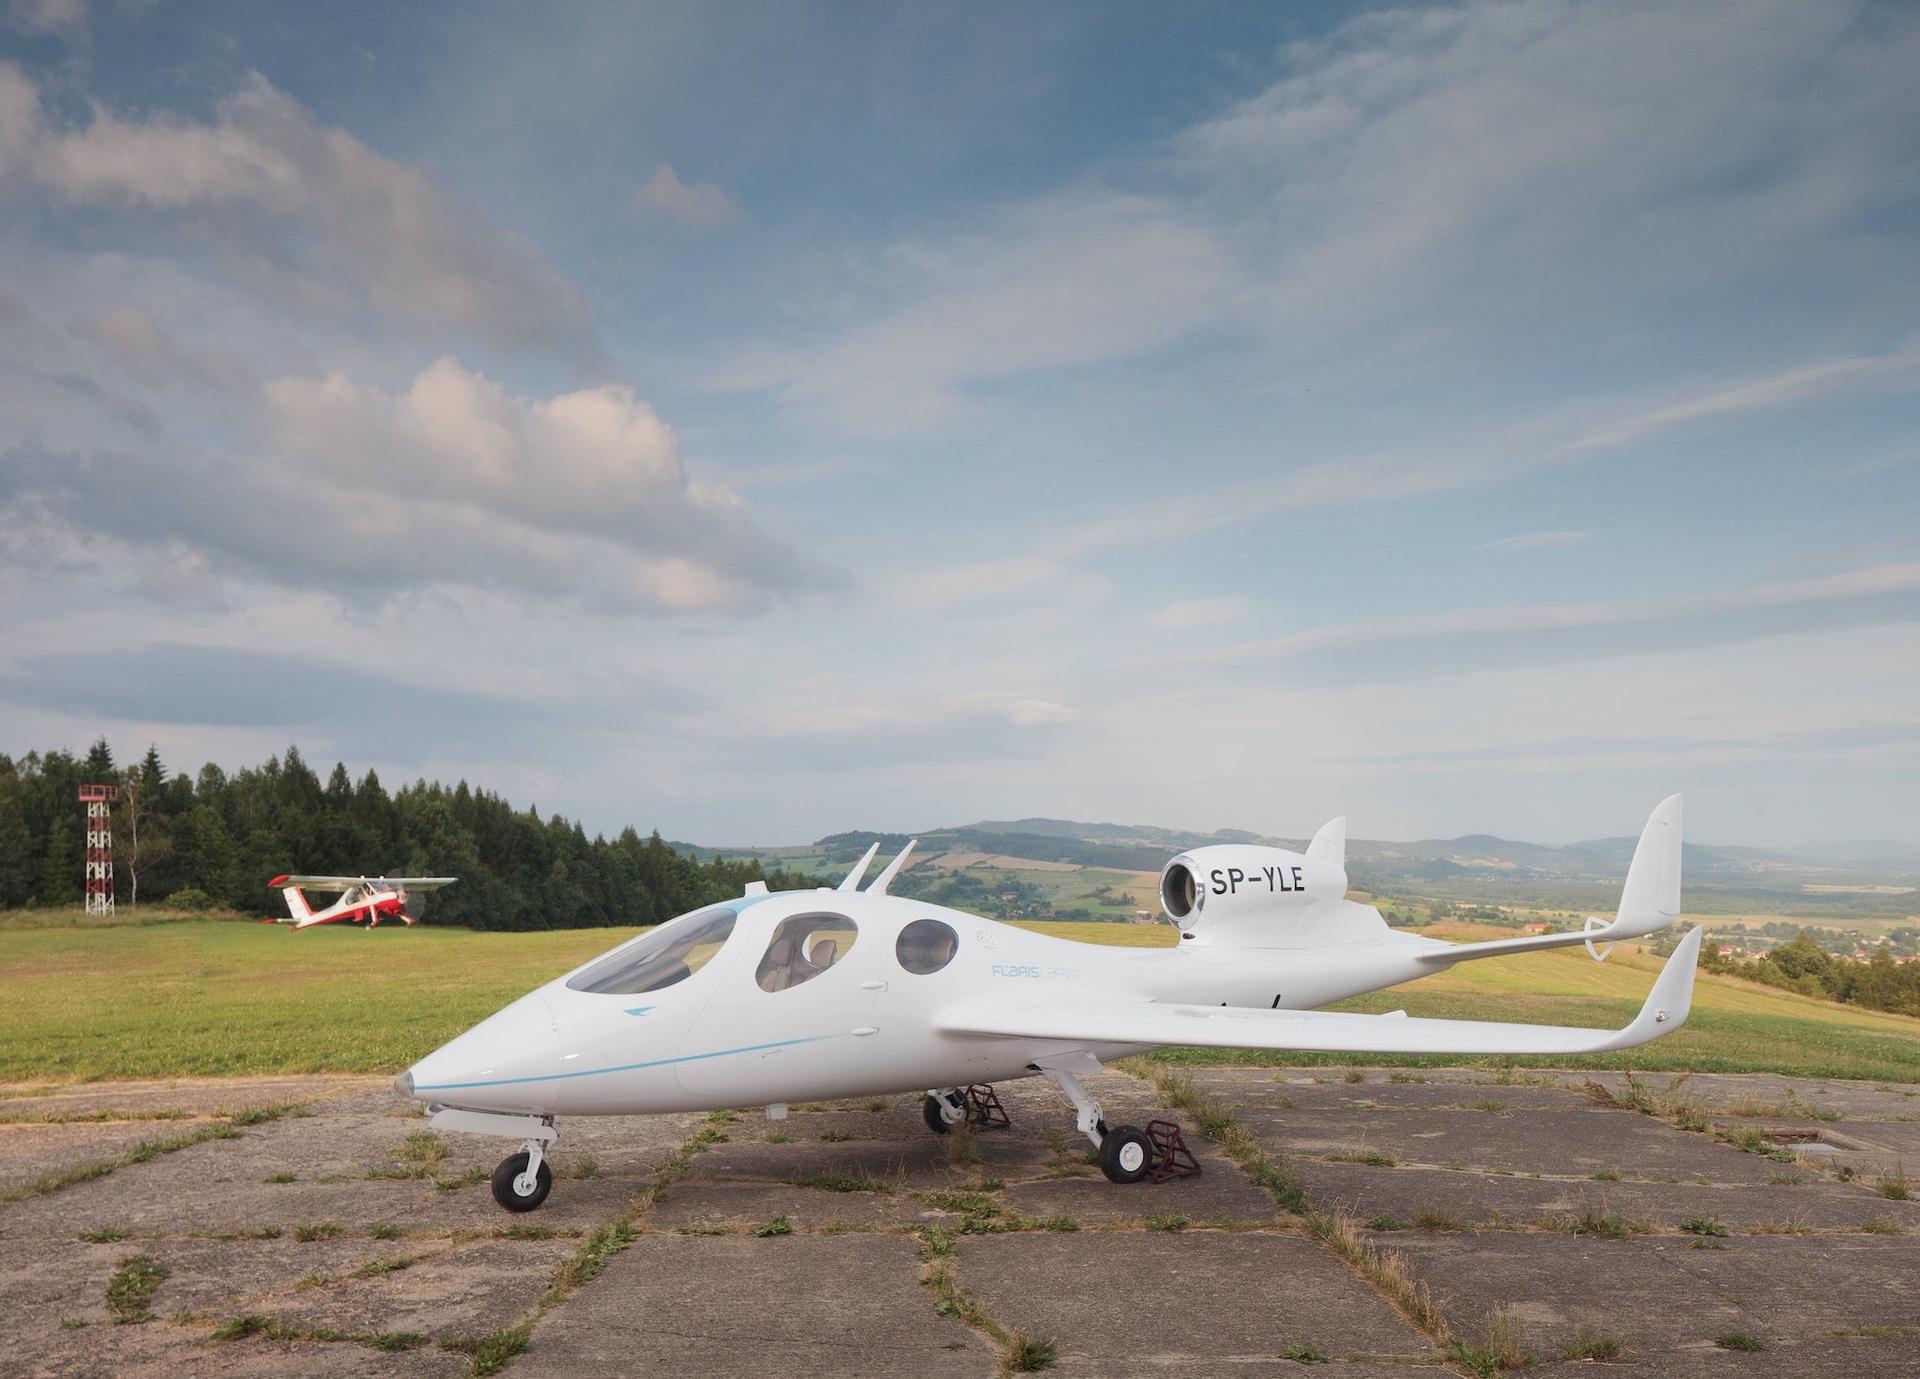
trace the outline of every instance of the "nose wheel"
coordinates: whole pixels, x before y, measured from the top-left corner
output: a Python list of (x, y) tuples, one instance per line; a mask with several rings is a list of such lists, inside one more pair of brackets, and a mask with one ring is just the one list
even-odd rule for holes
[(553, 1179), (551, 1168), (544, 1160), (543, 1147), (539, 1141), (530, 1139), (523, 1150), (504, 1159), (491, 1174), (491, 1189), (496, 1202), (506, 1210), (514, 1212), (532, 1211), (542, 1205), (551, 1191)]

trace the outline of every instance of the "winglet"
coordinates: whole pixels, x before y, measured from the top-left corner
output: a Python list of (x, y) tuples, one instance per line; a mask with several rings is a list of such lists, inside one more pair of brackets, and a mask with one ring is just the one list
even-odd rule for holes
[(1667, 797), (1654, 810), (1645, 825), (1631, 863), (1614, 924), (1606, 931), (1609, 939), (1639, 937), (1672, 924), (1680, 915), (1682, 843), (1682, 797), (1677, 794)]
[(1638, 1016), (1622, 1033), (1614, 1047), (1629, 1047), (1680, 1028), (1688, 1016), (1695, 982), (1699, 952), (1705, 932), (1702, 926), (1694, 926), (1680, 941), (1657, 977)]
[(1304, 855), (1310, 860), (1327, 863), (1344, 869), (1344, 856), (1347, 832), (1347, 821), (1345, 815), (1330, 820), (1321, 827), (1306, 847)]
[(876, 854), (878, 845), (877, 840), (870, 847), (842, 881), (836, 889), (841, 892), (848, 892), (856, 890), (859, 882)]
[(917, 839), (911, 839), (868, 887), (866, 893), (872, 895), (881, 895), (886, 894), (891, 881), (900, 871), (915, 846)]

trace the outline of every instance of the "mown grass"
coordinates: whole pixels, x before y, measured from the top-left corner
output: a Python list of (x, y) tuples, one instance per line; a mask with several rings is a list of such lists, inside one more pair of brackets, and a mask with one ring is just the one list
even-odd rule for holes
[[(0, 916), (0, 1025), (17, 1036), (0, 1042), (0, 1080), (73, 1080), (318, 1072), (389, 1072), (404, 1066), (521, 994), (638, 932), (625, 928), (498, 934), (447, 928), (316, 929), (296, 934), (282, 927), (211, 920), (94, 927), (40, 916), (35, 926)], [(1866, 1011), (1702, 974), (1687, 1027), (1646, 1047), (1602, 1057), (1524, 1060), (1533, 1065), (1711, 1071), (1763, 1071), (1908, 1082), (1920, 1081), (1920, 1020)], [(1343, 1009), (1482, 1019), (1495, 1008), (1503, 1019), (1555, 1024), (1619, 1025), (1637, 1012), (1660, 961), (1624, 944), (1606, 964), (1595, 965), (1577, 948), (1463, 964), (1421, 981), (1347, 1002)], [(1236, 1050), (1174, 1049), (1152, 1056), (1171, 1063), (1362, 1063), (1408, 1067), (1458, 1064), (1459, 1057), (1397, 1059)], [(1062, 937), (1129, 946), (1168, 946), (1177, 937), (1169, 926), (1035, 922), (1021, 926)], [(1486, 936), (1465, 929), (1437, 926), (1446, 937)]]

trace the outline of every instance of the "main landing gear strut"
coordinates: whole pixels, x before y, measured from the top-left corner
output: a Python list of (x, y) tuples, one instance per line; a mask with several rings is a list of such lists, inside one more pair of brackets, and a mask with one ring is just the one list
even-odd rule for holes
[[(1132, 1125), (1108, 1126), (1099, 1103), (1084, 1090), (1072, 1066), (1033, 1066), (1056, 1083), (1076, 1108), (1076, 1127), (1097, 1147), (1099, 1167), (1111, 1183), (1124, 1184), (1150, 1179), (1158, 1183), (1174, 1177), (1198, 1175), (1201, 1168), (1185, 1145), (1179, 1127), (1171, 1121), (1151, 1120), (1145, 1130)], [(1099, 1064), (1089, 1056), (1085, 1056), (1080, 1071), (1099, 1071)]]

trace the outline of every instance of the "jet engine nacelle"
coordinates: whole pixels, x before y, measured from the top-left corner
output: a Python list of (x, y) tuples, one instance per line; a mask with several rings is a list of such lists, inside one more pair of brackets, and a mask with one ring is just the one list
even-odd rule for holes
[(1287, 850), (1245, 845), (1219, 845), (1195, 849), (1174, 858), (1164, 867), (1160, 880), (1160, 895), (1165, 913), (1189, 934), (1220, 928), (1255, 916), (1268, 915), (1281, 924), (1286, 914), (1322, 903), (1343, 900), (1349, 882), (1343, 865)]

